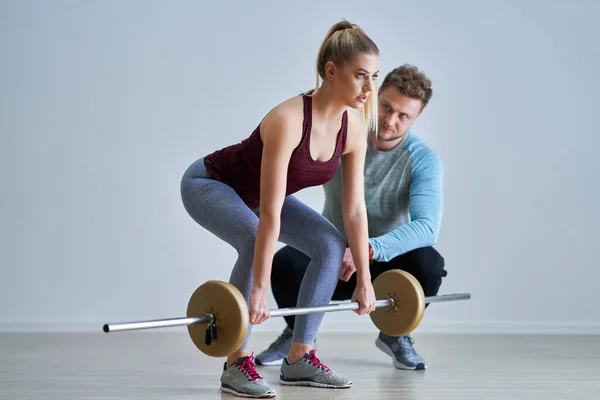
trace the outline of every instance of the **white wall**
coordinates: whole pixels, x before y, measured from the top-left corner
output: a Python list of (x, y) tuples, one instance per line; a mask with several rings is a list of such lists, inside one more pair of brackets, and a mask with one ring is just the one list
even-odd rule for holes
[[(600, 61), (597, 2), (496, 1), (356, 2), (277, 2), (119, 1), (10, 1), (0, 5), (0, 171), (2, 182), (0, 201), (0, 330), (99, 330), (104, 322), (183, 316), (190, 293), (208, 279), (228, 279), (236, 252), (190, 220), (179, 198), (179, 180), (187, 165), (202, 155), (246, 137), (273, 105), (314, 85), (314, 62), (318, 46), (330, 25), (344, 17), (362, 25), (380, 45), (382, 76), (401, 63), (415, 63), (433, 78), (434, 99), (414, 129), (440, 153), (446, 169), (445, 215), (439, 246), (450, 272), (440, 292), (470, 291), (471, 301), (433, 305), (418, 330), (530, 332), (600, 332), (598, 241), (600, 190), (596, 170), (600, 167), (597, 117)], [(349, 313), (327, 314), (322, 329), (374, 330), (368, 319)], [(320, 188), (300, 192), (299, 197), (320, 211), (323, 200)], [(278, 318), (256, 328), (279, 330), (284, 322)]]

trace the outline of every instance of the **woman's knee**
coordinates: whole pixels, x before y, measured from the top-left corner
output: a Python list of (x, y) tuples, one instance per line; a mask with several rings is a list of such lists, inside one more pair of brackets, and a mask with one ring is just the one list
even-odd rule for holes
[(320, 236), (315, 238), (317, 244), (315, 247), (315, 251), (317, 251), (320, 258), (334, 263), (336, 267), (341, 268), (341, 260), (342, 260), (347, 246), (345, 238), (342, 235), (338, 230), (334, 228)]
[(281, 238), (283, 242), (299, 250), (314, 261), (321, 263), (321, 259), (325, 260), (332, 257), (341, 259), (346, 246), (344, 238), (334, 225), (321, 214), (291, 195), (286, 197), (282, 210)]

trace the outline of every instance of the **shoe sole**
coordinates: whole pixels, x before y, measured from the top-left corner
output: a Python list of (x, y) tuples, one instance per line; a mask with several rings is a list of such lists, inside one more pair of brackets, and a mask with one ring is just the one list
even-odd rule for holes
[(401, 363), (396, 360), (395, 356), (390, 348), (384, 343), (380, 339), (376, 339), (375, 343), (376, 347), (392, 358), (393, 366), (398, 369), (409, 370), (424, 370), (427, 368), (425, 364), (419, 362), (415, 367), (411, 367)]
[(321, 388), (336, 389), (346, 389), (351, 387), (352, 383), (345, 385), (332, 385), (324, 383), (307, 380), (300, 380), (288, 381), (280, 378), (280, 382), (282, 385), (293, 386), (305, 386)]
[(232, 394), (239, 397), (250, 398), (271, 398), (276, 397), (276, 393), (263, 394), (259, 394), (255, 395), (239, 392), (233, 389), (225, 387), (221, 387), (220, 390), (227, 393)]

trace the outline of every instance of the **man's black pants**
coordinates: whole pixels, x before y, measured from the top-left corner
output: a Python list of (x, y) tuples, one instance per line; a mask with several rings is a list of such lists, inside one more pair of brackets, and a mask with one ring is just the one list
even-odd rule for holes
[[(426, 296), (433, 296), (438, 293), (442, 280), (447, 274), (443, 257), (432, 247), (419, 248), (396, 257), (388, 262), (382, 262), (374, 261), (370, 266), (371, 277), (373, 281), (379, 274), (392, 269), (400, 269), (413, 275), (420, 283)], [(295, 307), (302, 280), (310, 262), (310, 258), (298, 250), (286, 245), (275, 254), (271, 274), (271, 283), (273, 294), (279, 308)], [(331, 300), (350, 300), (356, 286), (356, 271), (347, 283), (340, 279)], [(295, 316), (285, 316), (285, 320), (289, 327), (293, 329)]]

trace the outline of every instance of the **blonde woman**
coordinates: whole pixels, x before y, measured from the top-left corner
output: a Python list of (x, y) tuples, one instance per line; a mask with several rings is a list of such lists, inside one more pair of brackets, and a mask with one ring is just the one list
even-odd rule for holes
[[(268, 294), (270, 290), (270, 274), (276, 243), (280, 240), (312, 257), (296, 300), (298, 308), (329, 304), (337, 283), (347, 242), (341, 233), (321, 215), (294, 197), (294, 193), (307, 187), (323, 185), (333, 177), (340, 162), (344, 173), (342, 210), (348, 244), (354, 257), (357, 273), (357, 284), (352, 299), (361, 305), (356, 312), (362, 316), (375, 310), (375, 297), (369, 270), (369, 248), (363, 178), (368, 129), (377, 125), (377, 76), (379, 68), (379, 49), (362, 28), (347, 21), (341, 21), (330, 28), (319, 50), (317, 61), (317, 85), (314, 91), (289, 98), (278, 105), (266, 115), (249, 137), (236, 144), (221, 149), (199, 159), (186, 170), (181, 183), (182, 200), (189, 215), (200, 225), (231, 245), (239, 253), (229, 281), (239, 289), (248, 303), (250, 325), (257, 325), (269, 318)], [(337, 388), (351, 387), (352, 382), (323, 364), (317, 357), (313, 345), (324, 314), (316, 313), (297, 317), (290, 351), (281, 366), (280, 380), (282, 384)], [(256, 371), (253, 354), (248, 355), (247, 345), (251, 334), (251, 330), (240, 349), (227, 358), (221, 378), (221, 390), (242, 397), (273, 397), (276, 393)]]

